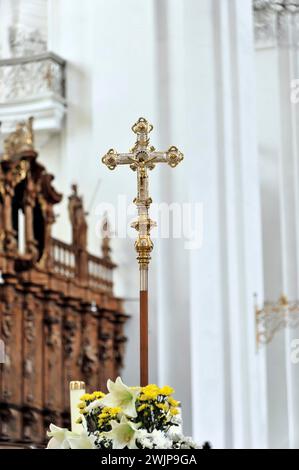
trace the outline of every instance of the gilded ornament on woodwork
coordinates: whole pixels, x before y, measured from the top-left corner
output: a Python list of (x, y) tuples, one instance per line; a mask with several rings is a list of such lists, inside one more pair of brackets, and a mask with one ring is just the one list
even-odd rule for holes
[(34, 145), (33, 122), (32, 116), (27, 122), (21, 122), (17, 124), (16, 130), (9, 135), (4, 141), (4, 149), (3, 160), (11, 160), (12, 158), (20, 155), (24, 152), (30, 151), (34, 151)]
[(22, 181), (26, 178), (28, 170), (29, 170), (29, 165), (28, 161), (24, 160), (21, 160), (15, 167), (12, 172), (13, 178), (13, 185), (16, 186)]

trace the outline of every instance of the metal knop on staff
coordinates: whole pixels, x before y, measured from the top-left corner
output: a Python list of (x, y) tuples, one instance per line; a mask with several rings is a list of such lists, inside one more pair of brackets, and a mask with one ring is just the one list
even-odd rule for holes
[(148, 268), (151, 257), (151, 252), (153, 248), (153, 243), (150, 237), (151, 228), (157, 224), (149, 218), (149, 208), (152, 200), (149, 195), (148, 170), (154, 170), (156, 163), (166, 163), (173, 168), (177, 166), (183, 159), (183, 155), (176, 147), (172, 146), (166, 151), (157, 151), (154, 147), (150, 145), (149, 133), (153, 130), (153, 126), (144, 118), (140, 118), (132, 127), (133, 132), (136, 134), (137, 138), (134, 146), (129, 153), (119, 153), (112, 149), (102, 158), (102, 162), (112, 171), (119, 165), (129, 165), (132, 170), (137, 172), (137, 196), (134, 200), (138, 211), (138, 219), (131, 226), (138, 231), (138, 235), (135, 245), (140, 271), (140, 382), (142, 387), (148, 385)]

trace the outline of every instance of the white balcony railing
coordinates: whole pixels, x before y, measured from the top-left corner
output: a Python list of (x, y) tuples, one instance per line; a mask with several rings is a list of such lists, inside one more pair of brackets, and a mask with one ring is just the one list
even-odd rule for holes
[(16, 58), (0, 60), (0, 121), (2, 121), (2, 133), (11, 132), (11, 129), (15, 127), (17, 121), (28, 119), (29, 115), (34, 117), (35, 126), (35, 130), (55, 131), (59, 131), (61, 128), (66, 106), (65, 92), (66, 72), (66, 62), (54, 53), (48, 52), (42, 54), (29, 57)]

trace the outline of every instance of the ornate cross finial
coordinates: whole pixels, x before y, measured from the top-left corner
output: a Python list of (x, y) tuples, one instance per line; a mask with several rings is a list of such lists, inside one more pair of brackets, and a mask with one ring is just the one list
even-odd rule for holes
[(156, 225), (149, 217), (149, 208), (152, 200), (149, 195), (148, 180), (148, 170), (154, 170), (156, 163), (165, 163), (174, 168), (183, 160), (183, 155), (176, 147), (172, 146), (166, 151), (157, 151), (150, 143), (149, 133), (153, 130), (153, 126), (145, 118), (141, 118), (131, 127), (136, 136), (136, 142), (130, 152), (126, 153), (119, 153), (111, 148), (101, 160), (110, 170), (114, 170), (118, 165), (129, 165), (132, 170), (137, 172), (137, 195), (133, 202), (137, 205), (138, 215), (138, 219), (132, 225), (138, 232), (138, 236), (135, 244), (140, 270), (140, 334), (141, 368), (141, 386), (147, 385), (148, 381), (148, 299), (147, 295), (148, 289), (148, 267), (150, 260), (150, 255), (153, 248), (153, 243), (150, 237), (151, 228)]
[(165, 152), (157, 151), (154, 147), (150, 145), (149, 133), (153, 130), (153, 126), (145, 118), (140, 118), (132, 127), (133, 132), (138, 136), (134, 146), (129, 153), (118, 153), (115, 149), (110, 149), (102, 159), (102, 161), (110, 170), (114, 170), (118, 165), (129, 165), (132, 170), (137, 172), (138, 193), (134, 201), (138, 209), (138, 220), (131, 225), (140, 233), (135, 245), (138, 256), (140, 267), (146, 269), (150, 259), (150, 253), (153, 247), (153, 244), (150, 238), (150, 230), (156, 224), (148, 217), (148, 210), (152, 201), (148, 192), (148, 174), (147, 170), (154, 170), (156, 163), (166, 163), (173, 168), (177, 166), (183, 159), (183, 155), (176, 147), (172, 146)]

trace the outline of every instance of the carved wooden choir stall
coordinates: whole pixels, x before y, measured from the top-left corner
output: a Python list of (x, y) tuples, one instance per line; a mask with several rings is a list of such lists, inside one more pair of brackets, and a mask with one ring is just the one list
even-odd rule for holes
[[(112, 273), (115, 266), (110, 257), (109, 238), (105, 230), (102, 242), (102, 257), (97, 257), (87, 251), (87, 223), (82, 200), (74, 185), (69, 200), (69, 212), (72, 230), (72, 244), (67, 244), (52, 237), (51, 230), (55, 221), (54, 208), (63, 198), (52, 186), (53, 178), (39, 162), (33, 144), (32, 119), (28, 122), (18, 125), (17, 130), (5, 140), (0, 163), (0, 269), (2, 274), (0, 280), (0, 339), (5, 345), (5, 363), (0, 365), (0, 445), (31, 443), (38, 446), (44, 442), (46, 430), (51, 422), (67, 427), (69, 423), (69, 381), (74, 380), (85, 380), (88, 390), (105, 389), (106, 380), (117, 376), (122, 366), (124, 344), (126, 340), (123, 330), (127, 316), (123, 313), (122, 302), (113, 295)], [(108, 221), (103, 221), (106, 230)]]

